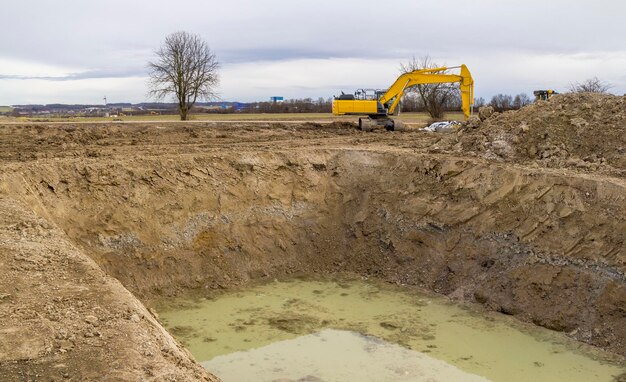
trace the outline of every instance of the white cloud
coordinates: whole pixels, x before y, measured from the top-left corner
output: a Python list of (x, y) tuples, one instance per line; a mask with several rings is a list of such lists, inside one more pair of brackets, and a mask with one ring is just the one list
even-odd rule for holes
[(626, 66), (626, 52), (612, 52), (581, 53), (573, 54), (549, 54), (516, 53), (500, 55), (492, 54), (474, 57), (471, 67), (476, 83), (476, 94), (487, 98), (496, 93), (517, 93), (524, 92), (530, 95), (532, 90), (550, 88), (565, 92), (571, 83), (581, 81), (596, 76), (612, 85), (610, 91), (616, 94), (626, 94), (626, 79), (623, 73)]
[(0, 57), (0, 76), (35, 77), (62, 77), (68, 75), (73, 72), (79, 71), (79, 69), (47, 64), (42, 62), (31, 61)]
[(102, 104), (104, 95), (109, 102), (141, 102), (145, 100), (147, 91), (145, 78), (135, 77), (127, 78), (105, 78), (67, 81), (51, 81), (36, 79), (21, 80), (11, 79), (0, 80), (0, 105), (64, 103), (71, 104)]
[(289, 98), (322, 97), (326, 98), (338, 93), (342, 90), (347, 92), (364, 87), (386, 87), (394, 80), (398, 72), (398, 61), (392, 60), (373, 60), (361, 59), (338, 58), (334, 59), (302, 59), (279, 61), (270, 61), (236, 64), (225, 66), (222, 72), (221, 90), (222, 98), (227, 99), (238, 99), (246, 101), (259, 100), (265, 100), (274, 95), (281, 95)]
[(309, 2), (280, 0), (227, 2), (221, 1), (181, 0), (175, 6), (163, 0), (112, 0), (105, 2), (22, 0), (3, 3), (3, 14), (28, 16), (5, 17), (0, 25), (0, 35), (4, 36), (0, 64), (0, 75), (63, 78), (68, 81), (0, 80), (0, 104), (25, 103), (27, 99), (41, 102), (91, 102), (102, 97), (102, 91), (114, 92), (127, 101), (146, 101), (145, 81), (136, 79), (145, 75), (147, 62), (166, 34), (182, 29), (202, 35), (215, 51), (222, 64), (222, 99), (261, 100), (273, 95), (292, 97), (324, 97), (362, 87), (386, 87), (395, 78), (399, 61), (429, 53), (436, 61), (451, 64), (466, 63), (475, 75), (478, 95), (489, 97), (495, 93), (529, 92), (538, 87), (565, 88), (569, 82), (596, 76), (614, 85), (613, 92), (626, 93), (624, 66), (626, 25), (622, 20), (626, 10), (626, 2), (606, 0), (529, 0), (522, 2), (494, 0), (443, 0), (435, 2), (420, 0), (389, 0), (385, 3), (363, 0), (320, 0)]

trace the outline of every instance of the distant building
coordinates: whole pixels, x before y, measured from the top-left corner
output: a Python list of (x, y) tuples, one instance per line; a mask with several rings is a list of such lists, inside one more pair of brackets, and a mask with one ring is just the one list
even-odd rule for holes
[(245, 103), (235, 102), (233, 102), (233, 107), (235, 111), (240, 111), (248, 107), (249, 105)]
[(284, 101), (284, 97), (282, 96), (272, 96), (271, 98), (270, 96), (270, 101), (275, 103), (278, 102), (282, 102)]

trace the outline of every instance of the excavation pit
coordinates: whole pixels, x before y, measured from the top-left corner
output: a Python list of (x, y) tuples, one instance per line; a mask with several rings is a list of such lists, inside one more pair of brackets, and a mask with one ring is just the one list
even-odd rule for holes
[(618, 158), (594, 163), (595, 172), (574, 166), (558, 169), (553, 158), (517, 160), (515, 156), (494, 159), (478, 150), (483, 131), (466, 130), (458, 134), (436, 135), (410, 129), (403, 133), (361, 132), (346, 124), (279, 124), (262, 122), (230, 125), (206, 123), (170, 124), (7, 125), (0, 127), (2, 171), (0, 175), (0, 272), (0, 310), (1, 326), (0, 379), (14, 380), (20, 376), (83, 380), (107, 376), (120, 379), (159, 379), (208, 380), (212, 378), (161, 325), (153, 309), (160, 300), (177, 296), (206, 297), (216, 290), (229, 290), (301, 274), (325, 277), (345, 273), (437, 293), (460, 305), (470, 303), (520, 321), (557, 331), (621, 357), (626, 354), (625, 209), (625, 186)]

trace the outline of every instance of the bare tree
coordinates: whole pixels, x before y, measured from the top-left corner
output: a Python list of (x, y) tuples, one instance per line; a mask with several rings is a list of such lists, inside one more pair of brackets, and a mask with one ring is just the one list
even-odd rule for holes
[(474, 106), (475, 108), (479, 108), (486, 105), (486, 102), (484, 98), (483, 97), (479, 97), (475, 99)]
[(219, 67), (216, 57), (202, 38), (196, 35), (182, 31), (167, 35), (164, 42), (156, 52), (157, 60), (148, 64), (150, 69), (150, 94), (158, 99), (162, 99), (172, 94), (177, 100), (181, 120), (187, 120), (189, 112), (198, 99), (210, 99), (216, 96), (215, 89), (219, 80), (217, 71)]
[(570, 92), (579, 93), (585, 92), (598, 93), (607, 93), (612, 86), (606, 82), (602, 81), (596, 77), (593, 77), (582, 82), (578, 82), (570, 84), (569, 89)]
[[(453, 100), (461, 95), (458, 88), (445, 83), (439, 84), (423, 84), (417, 85), (407, 90), (407, 92), (416, 92), (420, 97), (425, 109), (432, 118), (442, 118), (447, 104), (454, 104)], [(402, 73), (411, 72), (415, 70), (435, 68), (440, 67), (437, 63), (433, 62), (428, 55), (418, 59), (414, 57), (405, 64), (400, 64), (400, 69)], [(440, 73), (446, 73), (446, 71)]]
[(516, 95), (513, 101), (512, 106), (513, 109), (519, 109), (532, 103), (532, 102), (529, 96), (525, 93), (521, 93)]
[(493, 96), (489, 104), (489, 105), (493, 107), (495, 111), (502, 112), (502, 111), (511, 110), (513, 107), (513, 96), (506, 94), (498, 94)]

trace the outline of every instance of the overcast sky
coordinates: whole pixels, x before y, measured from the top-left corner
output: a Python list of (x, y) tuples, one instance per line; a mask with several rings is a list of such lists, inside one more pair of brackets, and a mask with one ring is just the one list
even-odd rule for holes
[(34, 103), (102, 103), (105, 94), (109, 102), (147, 102), (146, 65), (167, 34), (181, 30), (198, 34), (208, 42), (221, 64), (219, 93), (222, 100), (256, 101), (276, 95), (288, 98), (326, 97), (360, 88), (387, 88), (399, 74), (399, 63), (429, 54), (436, 62), (451, 66), (466, 63), (475, 78), (476, 95), (488, 99), (496, 93), (528, 93), (540, 88), (563, 90), (572, 82), (596, 76), (612, 85), (611, 92), (626, 94), (626, 2), (615, 0), (515, 0), (465, 0), (453, 1), (387, 0), (383, 1), (347, 0), (264, 0), (212, 1), (114, 0), (95, 2), (72, 0), (3, 0), (0, 27), (0, 105)]

